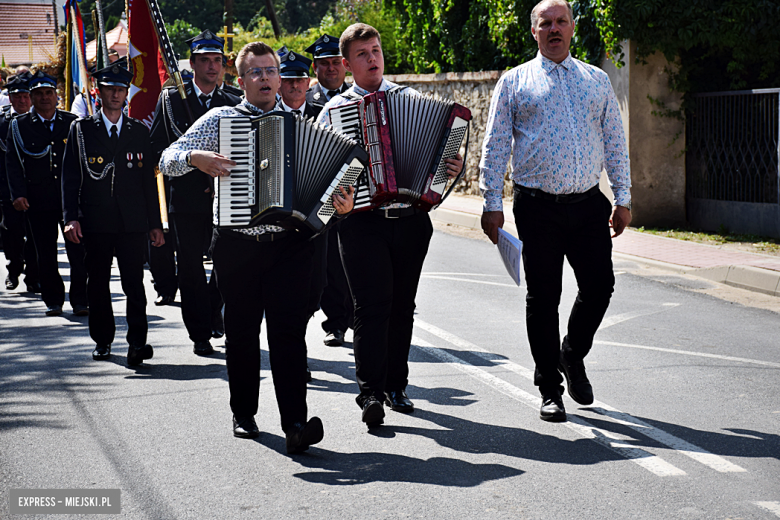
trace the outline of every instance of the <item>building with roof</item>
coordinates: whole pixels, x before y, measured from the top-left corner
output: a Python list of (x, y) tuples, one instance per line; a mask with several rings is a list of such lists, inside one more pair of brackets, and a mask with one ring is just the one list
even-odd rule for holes
[[(128, 36), (126, 24), (123, 19), (114, 29), (106, 32), (106, 42), (108, 49), (116, 50), (120, 57), (127, 55), (127, 50)], [(97, 48), (96, 39), (86, 43), (86, 52), (87, 60), (93, 60), (96, 56), (96, 50)]]
[(59, 22), (63, 21), (63, 15), (56, 2), (49, 0), (0, 0), (0, 56), (5, 62), (7, 66), (30, 65), (35, 63), (51, 61), (56, 54), (56, 37), (58, 32)]

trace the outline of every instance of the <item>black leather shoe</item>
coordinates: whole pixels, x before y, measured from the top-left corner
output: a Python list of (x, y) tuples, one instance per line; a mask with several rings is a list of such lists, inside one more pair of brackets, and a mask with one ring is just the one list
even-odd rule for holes
[(157, 306), (162, 306), (169, 305), (173, 303), (174, 303), (174, 296), (159, 295), (156, 299), (154, 303)]
[(73, 315), (76, 316), (87, 316), (89, 315), (89, 311), (87, 306), (83, 305), (74, 305), (73, 308)]
[(202, 341), (194, 343), (193, 352), (197, 355), (202, 356), (206, 356), (214, 353), (214, 349), (210, 343), (207, 339), (206, 341)]
[(17, 288), (19, 283), (18, 279), (18, 275), (14, 275), (9, 273), (6, 278), (5, 281), (5, 286), (7, 290), (13, 290)]
[(390, 391), (385, 393), (386, 398), (385, 400), (385, 404), (395, 411), (403, 413), (410, 413), (414, 411), (414, 406), (404, 391)]
[(545, 421), (552, 422), (566, 422), (566, 415), (561, 394), (559, 393), (549, 393), (542, 396), (542, 405), (540, 411), (540, 418)]
[(35, 282), (33, 283), (26, 283), (27, 292), (30, 293), (35, 294), (39, 294), (41, 291), (41, 287), (39, 282)]
[(92, 355), (93, 360), (107, 360), (110, 358), (111, 346), (110, 344), (106, 345), (97, 345), (95, 349), (93, 350)]
[(327, 346), (343, 346), (344, 342), (344, 332), (340, 330), (336, 330), (327, 333), (323, 343)]
[(130, 345), (128, 349), (127, 360), (127, 364), (130, 366), (136, 366), (141, 364), (144, 360), (153, 358), (153, 349), (151, 345), (138, 346), (136, 345)]
[(382, 404), (375, 396), (371, 395), (372, 396), (358, 396), (358, 405), (362, 400), (362, 421), (368, 425), (369, 427), (381, 425), (385, 416), (384, 408)]
[(561, 351), (558, 370), (565, 376), (567, 384), (567, 390), (571, 398), (576, 402), (582, 405), (589, 405), (593, 403), (594, 399), (592, 387), (586, 375), (584, 364), (583, 360), (575, 360), (565, 355), (563, 349)]
[(225, 333), (224, 328), (224, 321), (223, 316), (221, 310), (213, 313), (211, 323), (211, 332), (212, 338), (218, 339), (223, 337)]
[(233, 417), (233, 436), (240, 438), (255, 438), (259, 436), (260, 432), (253, 416), (241, 417), (234, 416)]
[(47, 316), (58, 316), (62, 314), (62, 306), (58, 305), (54, 305), (52, 306), (48, 306), (46, 311), (45, 314)]
[(311, 382), (313, 379), (311, 371), (307, 362), (306, 371), (306, 380), (307, 382)]
[(301, 423), (295, 423), (286, 430), (286, 449), (288, 454), (295, 454), (304, 452), (312, 445), (319, 443), (324, 438), (324, 431), (322, 421), (317, 417), (312, 417), (305, 425)]

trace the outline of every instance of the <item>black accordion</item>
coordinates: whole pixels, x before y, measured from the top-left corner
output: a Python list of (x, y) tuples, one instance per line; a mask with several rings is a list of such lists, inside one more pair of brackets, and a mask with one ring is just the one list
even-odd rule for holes
[(219, 120), (219, 153), (237, 162), (230, 175), (215, 179), (214, 225), (220, 228), (244, 228), (268, 224), (318, 233), (325, 228), (335, 212), (331, 196), (340, 187), (347, 189), (354, 184), (367, 163), (367, 154), (356, 142), (342, 134), (317, 124), (313, 120), (283, 112), (271, 112), (258, 116), (225, 117)]
[[(469, 109), (449, 100), (417, 93), (408, 89), (400, 88), (368, 94), (359, 101), (331, 108), (330, 117), (332, 126), (358, 142), (367, 150), (370, 160), (366, 173), (360, 177), (355, 202), (355, 210), (372, 209), (390, 203), (403, 202), (428, 211), (440, 204), (446, 197), (445, 189), (449, 180), (444, 160), (454, 158), (464, 141), (468, 148), (468, 132), (471, 113)], [(462, 172), (451, 186), (455, 185), (465, 171), (465, 164)]]

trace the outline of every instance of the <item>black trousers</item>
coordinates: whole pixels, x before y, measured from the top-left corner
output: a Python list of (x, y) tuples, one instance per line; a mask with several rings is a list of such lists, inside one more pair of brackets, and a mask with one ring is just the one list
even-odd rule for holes
[(423, 265), (433, 231), (429, 215), (423, 212), (411, 216), (395, 219), (387, 219), (372, 212), (354, 214), (342, 222), (339, 236), (342, 257), (355, 307), (353, 343), (356, 367), (356, 377), (362, 395), (372, 394), (384, 400), (383, 391), (404, 390), (408, 383), (408, 358), (413, 326), (416, 294)]
[(319, 303), (327, 319), (321, 324), (324, 332), (345, 331), (352, 326), (354, 310), (345, 272), (340, 253), (338, 234), (341, 222), (327, 232), (326, 273), (326, 283)]
[[(39, 272), (42, 299), (47, 306), (62, 306), (65, 299), (65, 287), (59, 271), (58, 258), (58, 244), (59, 230), (64, 227), (61, 211), (26, 211), (38, 258)], [(76, 244), (65, 240), (66, 253), (70, 264), (70, 276), (69, 299), (71, 306), (80, 305), (87, 306), (86, 281), (87, 277), (84, 262), (84, 248), (82, 244)]]
[(296, 422), (305, 422), (307, 417), (306, 394), (306, 349), (305, 336), (308, 319), (307, 309), (313, 253), (313, 243), (293, 235), (274, 242), (258, 242), (221, 234), (214, 243), (213, 260), (219, 274), (217, 280), (225, 305), (224, 315), (231, 411), (237, 416), (254, 416), (258, 410), (260, 375), (260, 332), (262, 320), (265, 314), (271, 369), (283, 431)]
[(326, 269), (328, 238), (328, 234), (326, 233), (313, 238), (311, 241), (314, 247), (312, 266), (311, 283), (307, 307), (309, 317), (313, 316), (320, 308), (323, 291), (327, 282), (326, 273)]
[(17, 277), (23, 273), (25, 274), (25, 283), (29, 286), (39, 282), (37, 254), (34, 243), (29, 233), (29, 226), (25, 212), (16, 211), (10, 202), (1, 202), (2, 212), (2, 224), (0, 228), (4, 252), (7, 260), (7, 268), (9, 273)]
[(158, 295), (163, 296), (169, 296), (175, 298), (178, 291), (178, 282), (176, 270), (175, 247), (175, 232), (171, 230), (165, 235), (166, 243), (162, 246), (156, 247), (151, 244), (151, 240), (147, 240), (149, 266), (153, 279), (153, 285)]
[(122, 288), (127, 299), (126, 318), (128, 329), (126, 338), (129, 344), (141, 346), (146, 344), (148, 328), (146, 310), (146, 298), (143, 284), (144, 270), (144, 252), (147, 240), (146, 233), (85, 233), (83, 239), (86, 254), (85, 261), (88, 275), (87, 290), (90, 309), (89, 322), (90, 337), (98, 344), (110, 344), (114, 341), (116, 329), (111, 301), (110, 282), (113, 257), (116, 255)]
[(607, 198), (601, 193), (575, 204), (563, 204), (530, 196), (515, 190), (514, 215), (520, 238), (523, 242), (522, 255), (527, 286), (526, 309), (526, 325), (531, 350), (535, 363), (535, 383), (543, 394), (549, 391), (561, 391), (562, 376), (557, 370), (561, 348), (558, 310), (562, 289), (563, 262), (566, 258), (573, 269), (579, 290), (568, 321), (567, 333), (562, 347), (576, 359), (583, 359), (591, 349), (594, 336), (608, 307), (615, 283), (611, 257), (612, 245), (609, 223), (612, 208)]
[(190, 338), (194, 342), (208, 341), (211, 337), (211, 320), (212, 312), (221, 309), (222, 305), (215, 279), (210, 289), (203, 263), (205, 237), (211, 236), (212, 220), (211, 214), (189, 213), (175, 213), (170, 215), (175, 232), (179, 290), (181, 294), (182, 317)]

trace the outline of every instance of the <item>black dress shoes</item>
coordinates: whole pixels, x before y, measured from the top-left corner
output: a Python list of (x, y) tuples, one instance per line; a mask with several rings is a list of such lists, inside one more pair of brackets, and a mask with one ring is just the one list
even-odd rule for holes
[(224, 321), (223, 316), (221, 310), (212, 313), (211, 328), (211, 332), (212, 338), (218, 339), (223, 337), (225, 333), (224, 326)]
[(141, 364), (144, 360), (153, 358), (153, 349), (151, 345), (138, 346), (136, 345), (130, 345), (128, 349), (127, 360), (127, 364), (130, 366), (136, 366)]
[(52, 306), (48, 306), (46, 311), (45, 314), (47, 316), (60, 316), (62, 313), (62, 306), (58, 305), (54, 305)]
[(324, 438), (324, 431), (322, 421), (317, 417), (312, 417), (305, 425), (301, 423), (295, 423), (286, 429), (286, 449), (288, 454), (295, 454), (304, 452), (312, 445), (319, 443)]
[(409, 399), (405, 392), (406, 391), (390, 391), (385, 393), (386, 398), (385, 403), (386, 405), (391, 407), (392, 410), (403, 413), (410, 413), (414, 411), (414, 405)]
[(9, 273), (6, 278), (5, 281), (5, 286), (7, 290), (15, 290), (19, 283), (18, 276), (19, 275), (14, 275)]
[(258, 437), (260, 433), (253, 416), (239, 417), (233, 415), (233, 436), (240, 438), (254, 438)]
[(87, 316), (89, 315), (89, 311), (87, 306), (85, 305), (74, 305), (72, 309), (73, 309), (73, 315), (76, 316)]
[(336, 330), (327, 333), (323, 343), (327, 346), (342, 346), (344, 343), (344, 332), (340, 330)]
[(106, 345), (97, 345), (95, 349), (93, 350), (92, 355), (93, 360), (107, 360), (110, 358), (111, 346), (110, 344)]
[(561, 351), (558, 370), (564, 374), (567, 384), (567, 389), (570, 396), (574, 401), (582, 405), (589, 405), (593, 403), (594, 399), (592, 387), (586, 375), (584, 364), (583, 360), (575, 360), (570, 357), (565, 355), (564, 350)]
[(206, 341), (202, 341), (194, 343), (193, 352), (197, 355), (202, 356), (206, 356), (214, 353), (214, 349), (210, 343), (207, 339)]
[(370, 427), (382, 425), (385, 415), (384, 408), (381, 402), (374, 395), (366, 396), (359, 395), (356, 400), (362, 409), (362, 421)]
[(175, 302), (174, 301), (174, 296), (159, 295), (156, 299), (154, 303), (157, 306), (161, 306), (170, 305)]
[(556, 392), (542, 394), (542, 405), (540, 411), (540, 418), (545, 421), (552, 422), (566, 422), (566, 415), (561, 394)]

